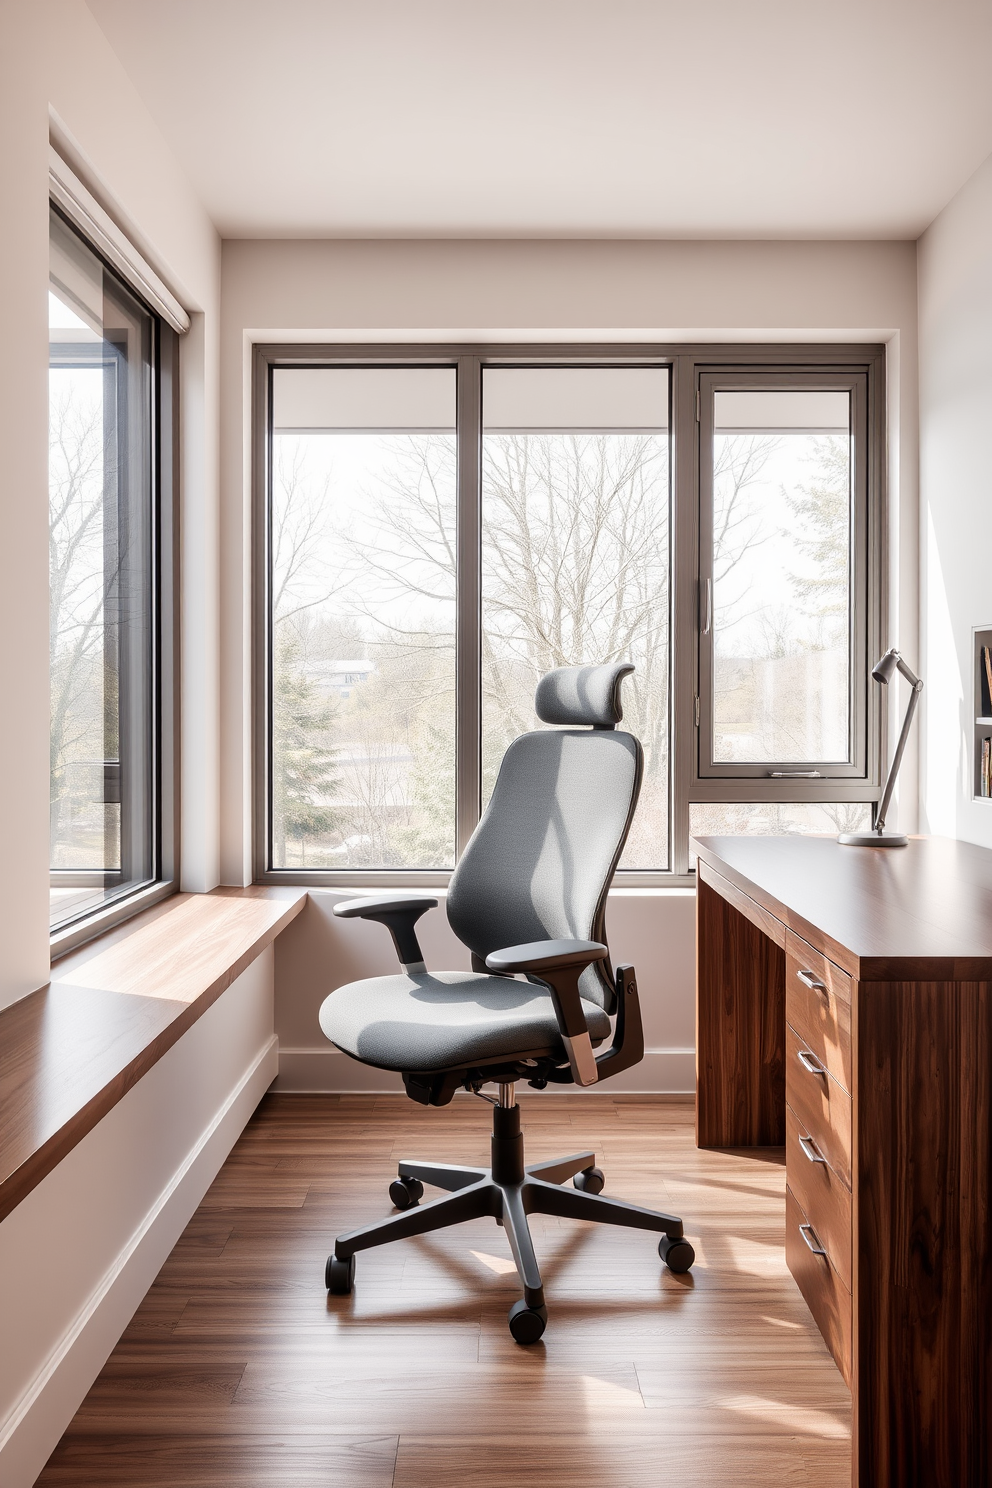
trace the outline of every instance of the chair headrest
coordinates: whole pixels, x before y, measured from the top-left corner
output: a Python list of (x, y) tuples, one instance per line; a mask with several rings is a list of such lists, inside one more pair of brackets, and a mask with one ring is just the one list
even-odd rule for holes
[(623, 679), (636, 669), (630, 662), (558, 668), (548, 673), (539, 680), (535, 696), (535, 711), (544, 723), (559, 725), (590, 725), (594, 728), (613, 729), (623, 716), (619, 690)]

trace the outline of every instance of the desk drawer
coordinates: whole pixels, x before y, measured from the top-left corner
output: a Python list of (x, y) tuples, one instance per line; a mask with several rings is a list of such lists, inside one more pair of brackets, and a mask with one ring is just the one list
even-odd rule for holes
[(826, 1254), (816, 1254), (816, 1248), (823, 1248), (815, 1227), (804, 1213), (791, 1189), (787, 1187), (786, 1200), (786, 1252), (787, 1264), (844, 1379), (850, 1385), (851, 1373), (853, 1321), (852, 1296)]
[(786, 1101), (829, 1164), (850, 1189), (851, 1183), (852, 1117), (852, 1099), (845, 1089), (831, 1076), (822, 1062), (791, 1026), (786, 1027)]
[(834, 1078), (850, 1093), (852, 1089), (851, 1012), (852, 979), (789, 931), (787, 938), (786, 981), (786, 1019)]
[(786, 1167), (787, 1183), (824, 1246), (835, 1269), (848, 1290), (852, 1289), (852, 1194), (818, 1151), (817, 1145), (793, 1111), (786, 1107)]
[(851, 1007), (853, 978), (847, 973), (791, 930), (786, 931), (786, 954), (818, 980), (822, 981), (835, 996)]

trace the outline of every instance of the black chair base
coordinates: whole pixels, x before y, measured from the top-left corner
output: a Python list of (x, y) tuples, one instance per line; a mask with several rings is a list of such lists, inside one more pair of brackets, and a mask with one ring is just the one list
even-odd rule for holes
[[(379, 1222), (338, 1236), (324, 1276), (329, 1292), (346, 1295), (353, 1289), (355, 1253), (395, 1240), (431, 1232), (488, 1214), (505, 1228), (525, 1296), (510, 1310), (509, 1329), (519, 1343), (534, 1343), (541, 1337), (547, 1319), (543, 1285), (528, 1223), (528, 1214), (538, 1213), (643, 1229), (662, 1234), (658, 1252), (672, 1271), (687, 1272), (695, 1257), (679, 1218), (601, 1195), (602, 1178), (592, 1152), (580, 1152), (561, 1159), (524, 1166), (518, 1106), (495, 1106), (490, 1169), (401, 1160), (398, 1179), (390, 1186), (390, 1195), (401, 1211)], [(419, 1202), (425, 1182), (448, 1191), (444, 1196), (421, 1206)], [(578, 1188), (561, 1187), (570, 1178), (581, 1180)]]

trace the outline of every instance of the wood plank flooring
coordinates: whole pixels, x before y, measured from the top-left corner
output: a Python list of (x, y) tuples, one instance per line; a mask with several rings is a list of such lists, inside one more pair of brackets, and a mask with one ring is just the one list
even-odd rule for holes
[(41, 1488), (435, 1488), (655, 1488), (666, 1482), (685, 1488), (850, 1488), (850, 1397), (784, 1264), (784, 1157), (779, 1149), (724, 1152), (695, 1149), (692, 1104), (649, 1098), (545, 1094), (521, 1099), (528, 1162), (593, 1147), (607, 1175), (606, 1192), (680, 1214), (698, 1255), (693, 1272), (678, 1278), (662, 1267), (650, 1235), (539, 1216), (532, 1223), (548, 1297), (549, 1325), (543, 1341), (527, 1350), (512, 1343), (505, 1312), (520, 1293), (503, 1231), (490, 1219), (358, 1255), (356, 1289), (350, 1298), (328, 1298), (323, 1287), (323, 1263), (335, 1234), (390, 1212), (386, 1189), (400, 1157), (486, 1163), (490, 1107), (466, 1096), (443, 1110), (422, 1109), (403, 1097), (271, 1095), (262, 1103), (39, 1478)]

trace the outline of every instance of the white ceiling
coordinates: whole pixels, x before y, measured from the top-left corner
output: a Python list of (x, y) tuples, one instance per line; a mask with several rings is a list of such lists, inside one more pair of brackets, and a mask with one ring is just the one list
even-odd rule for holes
[(805, 237), (916, 237), (992, 149), (992, 0), (537, 0), (87, 0), (93, 12), (224, 236)]

